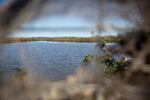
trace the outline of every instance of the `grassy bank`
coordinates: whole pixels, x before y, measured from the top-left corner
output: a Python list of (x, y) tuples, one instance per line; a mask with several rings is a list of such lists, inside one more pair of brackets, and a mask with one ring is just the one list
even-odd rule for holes
[(1, 40), (0, 42), (3, 43), (1, 42), (6, 43), (10, 43), (19, 42), (23, 42), (38, 41), (47, 41), (62, 42), (77, 42), (84, 43), (82, 42), (89, 43), (94, 43), (100, 40), (103, 41), (108, 42), (106, 43), (117, 42), (120, 40), (116, 37), (112, 36), (104, 36), (102, 37), (38, 37), (24, 38), (8, 38), (4, 40)]

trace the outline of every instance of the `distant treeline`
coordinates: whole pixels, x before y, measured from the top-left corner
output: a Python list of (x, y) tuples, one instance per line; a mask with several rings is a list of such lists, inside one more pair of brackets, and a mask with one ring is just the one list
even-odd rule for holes
[(118, 42), (119, 40), (119, 38), (114, 36), (98, 36), (100, 37), (96, 36), (98, 37), (33, 37), (29, 38), (31, 37), (27, 38), (21, 38), (23, 37), (19, 38), (8, 38), (0, 41), (2, 44), (2, 42), (5, 43), (10, 43), (19, 42), (23, 42), (38, 41), (47, 41), (62, 42), (79, 42), (83, 43), (81, 42), (91, 43), (89, 42), (95, 43), (99, 41), (104, 41), (108, 43), (114, 42)]

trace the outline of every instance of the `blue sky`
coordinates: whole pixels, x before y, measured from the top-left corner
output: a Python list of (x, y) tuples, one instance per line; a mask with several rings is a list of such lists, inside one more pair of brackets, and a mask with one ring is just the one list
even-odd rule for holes
[(0, 0), (0, 5), (4, 4), (7, 0)]
[[(90, 37), (92, 36), (91, 32), (94, 30), (96, 30), (96, 22), (94, 22), (88, 21), (80, 17), (71, 16), (73, 17), (65, 16), (50, 16), (46, 18), (41, 18), (32, 22), (23, 24), (23, 27), (36, 27), (37, 29), (40, 28), (49, 28), (51, 29), (56, 28), (56, 30), (40, 31), (29, 31), (23, 32), (19, 31), (14, 33), (16, 37)], [(132, 24), (131, 23), (120, 18), (115, 18), (111, 19), (105, 19), (104, 22), (106, 30), (102, 33), (105, 35), (116, 35), (119, 33), (111, 27), (112, 25), (118, 27), (123, 28), (128, 26)], [(84, 27), (88, 29), (86, 30), (69, 30), (71, 28), (75, 28), (78, 27)], [(63, 29), (64, 28), (68, 28), (68, 31)], [(61, 27), (62, 29), (62, 30), (59, 30)], [(16, 34), (17, 32), (17, 36)], [(57, 29), (58, 27), (58, 30)]]
[(41, 18), (30, 23), (27, 23), (23, 25), (26, 27), (38, 27), (36, 28), (40, 27), (38, 28), (43, 27), (49, 27), (53, 28), (54, 26), (54, 28), (59, 27), (57, 28), (61, 27), (59, 28), (64, 27), (69, 27), (67, 28), (72, 27), (70, 28), (75, 27), (94, 27), (94, 24), (96, 23), (91, 22), (87, 22), (89, 21), (82, 19), (84, 18), (73, 16), (62, 16), (58, 15), (60, 16), (56, 15), (58, 16), (50, 16), (45, 18)]
[[(81, 8), (82, 13), (77, 11), (81, 10), (79, 9), (76, 8), (80, 8), (80, 6), (74, 5), (74, 7), (70, 9), (73, 9), (68, 13), (70, 14), (63, 14), (68, 8), (65, 9), (63, 6), (64, 11), (60, 10), (62, 9), (61, 7), (59, 11), (52, 11), (55, 12), (63, 12), (62, 14), (47, 14), (48, 12), (46, 14), (46, 16), (40, 17), (37, 19), (33, 21), (27, 22), (22, 25), (22, 27), (36, 27), (37, 29), (39, 28), (62, 28), (62, 30), (50, 31), (52, 30), (44, 31), (42, 32), (41, 30), (39, 33), (38, 29), (37, 31), (20, 31), (20, 30), (13, 33), (12, 36), (21, 37), (59, 37), (64, 36), (81, 37), (90, 37), (92, 36), (91, 32), (94, 30), (95, 33), (97, 31), (96, 28), (96, 27), (98, 20), (93, 20), (92, 17), (95, 16), (96, 16), (92, 7), (91, 8), (85, 7), (81, 5), (82, 10)], [(104, 24), (105, 30), (103, 33), (103, 34), (112, 35), (116, 35), (119, 33), (113, 27), (125, 28), (133, 25), (128, 21), (121, 19), (123, 18), (117, 17), (107, 17), (105, 18), (104, 19)], [(71, 28), (77, 28), (75, 27), (87, 28), (87, 30), (69, 30)], [(0, 4), (4, 4), (7, 0), (0, 0)], [(63, 5), (67, 4), (65, 2), (61, 2), (62, 6)], [(68, 31), (67, 30), (63, 30), (63, 28), (68, 28)], [(90, 16), (89, 15), (91, 16), (87, 19), (86, 17)], [(57, 1), (56, 5), (59, 5)], [(93, 6), (95, 6), (94, 4)], [(57, 9), (56, 7), (55, 9)], [(95, 9), (97, 9), (96, 7)], [(97, 17), (93, 17), (95, 18)], [(80, 3), (80, 0), (79, 1)], [(92, 3), (92, 0), (91, 1)], [(58, 7), (59, 9), (59, 6)], [(75, 14), (76, 13), (78, 14)]]

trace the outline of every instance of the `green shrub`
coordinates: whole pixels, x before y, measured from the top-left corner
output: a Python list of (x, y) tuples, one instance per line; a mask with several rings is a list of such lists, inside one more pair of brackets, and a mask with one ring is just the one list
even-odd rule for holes
[(88, 63), (92, 62), (94, 57), (95, 56), (89, 54), (85, 56), (83, 60), (83, 62)]
[(112, 54), (106, 54), (103, 59), (102, 62), (103, 64), (104, 62), (105, 66), (104, 72), (108, 74), (112, 74), (116, 73), (120, 71), (125, 71), (127, 69), (128, 63), (127, 61), (123, 60), (117, 61), (114, 59)]
[(27, 74), (27, 71), (24, 69), (19, 67), (15, 69), (15, 75), (16, 77), (21, 76), (23, 76)]

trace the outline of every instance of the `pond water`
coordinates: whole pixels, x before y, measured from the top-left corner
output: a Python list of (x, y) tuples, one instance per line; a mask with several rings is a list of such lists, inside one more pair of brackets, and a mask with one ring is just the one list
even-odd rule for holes
[(81, 63), (84, 56), (88, 54), (96, 54), (95, 43), (74, 43), (54, 42), (26, 42), (25, 43), (21, 43), (1, 44), (0, 47), (0, 71), (2, 72), (9, 73), (13, 73), (17, 67), (22, 67), (28, 70), (29, 73), (33, 73), (37, 75), (38, 75), (38, 77), (44, 78), (52, 80), (60, 80), (65, 78), (69, 75), (73, 73), (77, 67), (79, 67)]

